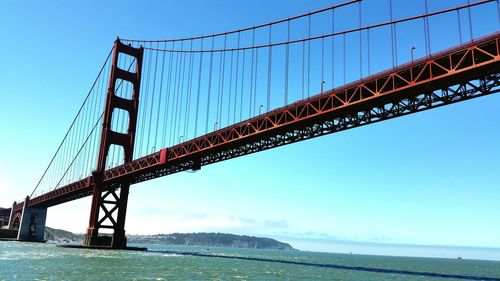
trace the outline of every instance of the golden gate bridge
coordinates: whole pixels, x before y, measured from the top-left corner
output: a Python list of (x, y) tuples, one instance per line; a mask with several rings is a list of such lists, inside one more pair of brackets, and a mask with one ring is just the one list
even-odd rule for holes
[[(232, 31), (202, 36), (167, 40), (138, 40), (117, 38), (65, 136), (30, 195), (2, 211), (5, 222), (19, 240), (42, 241), (47, 208), (92, 195), (90, 218), (83, 246), (116, 249), (126, 248), (125, 221), (130, 185), (187, 170), (198, 170), (206, 165), (304, 140), (499, 92), (500, 34), (498, 30), (500, 19), (499, 1), (486, 0), (429, 12), (426, 0), (423, 13), (395, 19), (392, 0), (387, 1), (387, 20), (370, 23), (364, 20), (368, 9), (363, 0), (354, 0), (290, 18)], [(439, 28), (449, 30), (456, 43), (445, 49), (432, 45), (436, 41), (430, 33)], [(472, 18), (471, 10), (480, 8), (492, 11), (490, 26), (478, 34), (473, 27), (485, 19)], [(425, 55), (415, 56), (416, 44), (424, 45)], [(348, 15), (352, 21), (343, 24), (338, 15)], [(358, 78), (348, 80), (353, 72)]]

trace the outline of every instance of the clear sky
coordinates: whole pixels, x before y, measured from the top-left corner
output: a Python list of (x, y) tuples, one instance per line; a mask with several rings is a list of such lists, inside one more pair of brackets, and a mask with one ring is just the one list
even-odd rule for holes
[[(126, 229), (131, 234), (212, 231), (275, 237), (306, 250), (335, 251), (338, 240), (402, 244), (495, 247), (500, 248), (500, 129), (500, 95), (493, 95), (322, 137), (204, 167), (197, 173), (181, 173), (132, 186), (130, 193)], [(108, 1), (0, 1), (0, 206), (6, 207), (30, 193), (60, 142), (116, 37), (150, 39), (162, 39), (215, 33), (263, 23), (318, 9), (340, 2), (331, 0), (217, 1)], [(48, 226), (84, 233), (88, 223), (90, 197), (48, 209)], [(455, 42), (436, 39), (436, 46), (451, 47)], [(464, 4), (465, 0), (447, 1), (447, 7)], [(475, 22), (481, 22), (482, 11), (471, 14)], [(430, 5), (431, 11), (443, 8), (442, 3)], [(395, 1), (402, 7), (414, 1)], [(417, 57), (424, 53), (423, 48), (417, 48)], [(474, 26), (476, 33), (483, 32), (479, 25)], [(408, 51), (400, 57), (408, 59)], [(464, 38), (470, 35), (464, 31)]]

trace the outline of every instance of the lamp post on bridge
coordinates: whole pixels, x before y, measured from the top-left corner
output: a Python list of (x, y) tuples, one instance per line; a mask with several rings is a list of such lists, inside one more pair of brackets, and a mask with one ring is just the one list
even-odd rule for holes
[(216, 131), (219, 123), (217, 122), (215, 122), (214, 125), (214, 131)]
[(261, 115), (261, 110), (263, 107), (262, 103), (259, 107), (259, 114), (257, 115)]
[(411, 63), (413, 63), (414, 59), (414, 50), (416, 49), (413, 45), (410, 50), (411, 54)]

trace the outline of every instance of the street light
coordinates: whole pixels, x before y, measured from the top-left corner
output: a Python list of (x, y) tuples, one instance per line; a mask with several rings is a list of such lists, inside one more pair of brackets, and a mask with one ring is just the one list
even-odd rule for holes
[(261, 110), (263, 106), (262, 103), (259, 107), (259, 114), (257, 115), (261, 115)]
[(411, 50), (411, 61), (413, 64), (414, 58), (414, 50), (417, 49), (413, 46), (412, 45), (410, 52)]
[(179, 137), (179, 142), (180, 144), (184, 136), (182, 135), (180, 136)]
[(217, 130), (218, 122), (215, 122), (214, 125), (214, 131), (216, 131)]
[(320, 87), (321, 91), (321, 93), (323, 93), (325, 81), (321, 81)]

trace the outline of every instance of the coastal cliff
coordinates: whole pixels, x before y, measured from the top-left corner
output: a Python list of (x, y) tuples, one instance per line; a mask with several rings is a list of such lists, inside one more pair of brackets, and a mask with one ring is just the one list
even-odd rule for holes
[(147, 243), (176, 245), (197, 246), (230, 247), (237, 248), (275, 249), (280, 250), (295, 250), (291, 245), (269, 238), (248, 236), (244, 235), (238, 235), (222, 233), (174, 233), (172, 234), (144, 235), (134, 235), (128, 236), (128, 242), (133, 243)]
[[(269, 238), (221, 233), (175, 233), (171, 234), (141, 235), (127, 235), (127, 243), (152, 244), (178, 245), (193, 246), (216, 247), (248, 248), (261, 249), (292, 250), (296, 250), (291, 245)], [(75, 234), (68, 231), (46, 227), (45, 230), (45, 239), (49, 241), (66, 242), (80, 242), (83, 238), (83, 234)]]

